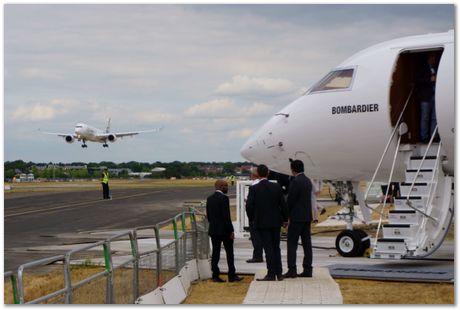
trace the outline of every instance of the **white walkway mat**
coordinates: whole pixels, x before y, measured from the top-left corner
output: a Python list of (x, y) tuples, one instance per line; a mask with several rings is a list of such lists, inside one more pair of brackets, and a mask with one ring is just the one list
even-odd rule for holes
[[(314, 268), (312, 278), (304, 278), (286, 279), (282, 281), (252, 281), (247, 294), (242, 304), (343, 304), (343, 299), (338, 285), (331, 277), (327, 268)], [(266, 270), (256, 272), (255, 279), (265, 277)]]

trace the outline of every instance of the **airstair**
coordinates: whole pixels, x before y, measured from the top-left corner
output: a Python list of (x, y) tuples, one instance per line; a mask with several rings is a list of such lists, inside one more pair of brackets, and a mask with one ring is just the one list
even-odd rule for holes
[(432, 144), (430, 149), (427, 145), (417, 145), (414, 150), (405, 154), (406, 160), (405, 182), (400, 183), (401, 196), (395, 198), (394, 209), (388, 211), (388, 224), (379, 225), (383, 232), (383, 238), (376, 236), (373, 249), (373, 258), (388, 258), (399, 259), (405, 257), (425, 257), (433, 253), (441, 244), (447, 234), (453, 215), (453, 178), (445, 175), (442, 170), (441, 144)]
[[(447, 235), (454, 213), (454, 181), (453, 177), (446, 175), (443, 170), (443, 162), (446, 158), (442, 148), (442, 143), (433, 143), (437, 130), (435, 130), (428, 144), (401, 144), (401, 136), (407, 133), (407, 125), (401, 121), (400, 117), (390, 138), (365, 196), (365, 203), (367, 207), (367, 195), (381, 165), (384, 157), (393, 138), (397, 131), (399, 136), (396, 147), (388, 183), (391, 184), (396, 161), (399, 156), (404, 159), (405, 169), (405, 181), (399, 184), (401, 195), (395, 198), (394, 205), (390, 206), (384, 201), (381, 211), (372, 211), (380, 213), (380, 219), (377, 227), (377, 231), (372, 243), (372, 258), (398, 259), (411, 257), (418, 258), (429, 256), (437, 250)], [(387, 190), (384, 194), (385, 198), (388, 194), (389, 185)]]

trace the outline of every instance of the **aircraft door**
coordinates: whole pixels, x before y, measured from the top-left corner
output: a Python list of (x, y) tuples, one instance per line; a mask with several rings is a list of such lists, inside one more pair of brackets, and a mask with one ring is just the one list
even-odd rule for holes
[(440, 61), (437, 74), (435, 98), (436, 112), (438, 130), (443, 147), (446, 152), (448, 162), (444, 166), (445, 173), (454, 174), (454, 147), (455, 135), (454, 131), (455, 124), (454, 101), (455, 103), (454, 94), (454, 48), (453, 44), (446, 45)]

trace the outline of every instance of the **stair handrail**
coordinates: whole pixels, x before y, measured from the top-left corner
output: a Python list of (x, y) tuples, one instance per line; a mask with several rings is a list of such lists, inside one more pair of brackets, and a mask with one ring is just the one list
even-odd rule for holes
[[(424, 212), (413, 206), (412, 205), (409, 198), (411, 193), (412, 192), (414, 187), (417, 180), (416, 180), (419, 174), (433, 141), (437, 131), (438, 126), (436, 125), (427, 147), (425, 151), (423, 156), (416, 173), (413, 180), (405, 201), (406, 205), (413, 209), (414, 210), (431, 219), (437, 223), (437, 219), (436, 219)], [(433, 171), (433, 175), (434, 174), (436, 167), (434, 167)]]
[[(440, 160), (441, 143), (439, 143), (437, 152), (436, 159), (433, 171), (432, 176), (430, 183), (430, 188), (428, 194), (429, 199), (428, 199), (426, 204), (424, 210), (427, 211), (428, 207), (432, 202), (434, 197), (434, 195), (432, 192), (434, 187), (436, 189), (437, 183), (436, 181), (436, 186), (434, 184), (435, 176), (437, 180), (437, 178), (439, 173), (439, 169), (438, 164)], [(433, 190), (435, 191), (437, 189)]]
[(386, 206), (387, 200), (386, 198), (388, 194), (391, 185), (391, 181), (393, 177), (394, 169), (396, 161), (399, 151), (400, 144), (402, 136), (401, 133), (398, 138), (397, 147), (396, 147), (390, 172), (389, 178), (388, 181), (388, 185), (385, 193), (383, 205), (380, 213), (380, 217), (379, 222), (377, 228), (375, 240), (374, 245), (374, 250), (376, 250), (377, 243), (380, 230), (380, 229), (382, 225), (384, 215), (385, 217), (384, 211)]
[[(369, 193), (370, 189), (372, 186), (375, 180), (377, 174), (380, 169), (381, 166), (384, 158), (389, 148), (391, 142), (396, 132), (399, 128), (399, 126), (401, 122), (402, 117), (404, 114), (406, 110), (406, 108), (412, 95), (414, 88), (415, 87), (412, 87), (409, 94), (407, 98), (404, 106), (399, 116), (396, 124), (388, 140), (385, 148), (383, 154), (382, 154), (376, 169), (370, 183), (369, 183), (368, 187), (364, 196), (364, 203), (365, 207), (366, 207), (374, 212), (380, 213), (382, 215), (381, 213), (376, 211), (368, 205), (367, 200)], [(388, 186), (390, 185), (389, 183)]]

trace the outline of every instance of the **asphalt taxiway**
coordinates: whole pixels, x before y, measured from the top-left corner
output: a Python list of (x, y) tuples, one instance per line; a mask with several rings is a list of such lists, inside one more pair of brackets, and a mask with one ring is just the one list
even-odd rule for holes
[(183, 202), (188, 201), (202, 201), (215, 190), (211, 187), (169, 187), (152, 189), (146, 188), (120, 189), (112, 189), (113, 200), (103, 200), (101, 191), (97, 190), (79, 191), (79, 190), (51, 192), (6, 193), (4, 200), (4, 270), (13, 270), (22, 264), (37, 259), (54, 255), (56, 253), (43, 251), (39, 252), (31, 251), (28, 249), (35, 246), (54, 245), (73, 243), (95, 242), (95, 239), (87, 240), (86, 237), (78, 238), (79, 233), (83, 232), (120, 229), (131, 229), (138, 226), (151, 225), (172, 217), (183, 211)]

